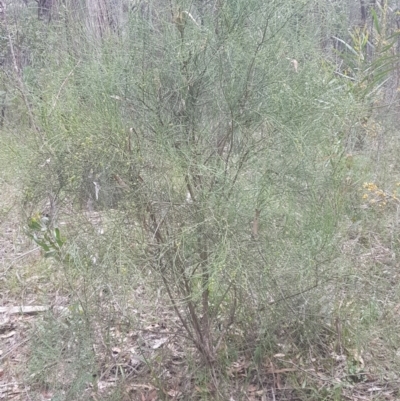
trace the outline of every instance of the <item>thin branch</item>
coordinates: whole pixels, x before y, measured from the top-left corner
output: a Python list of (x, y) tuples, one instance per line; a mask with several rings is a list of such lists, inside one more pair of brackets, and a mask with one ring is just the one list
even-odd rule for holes
[(30, 122), (32, 126), (36, 132), (40, 132), (39, 128), (36, 124), (26, 93), (25, 86), (22, 80), (20, 71), (16, 57), (14, 46), (8, 26), (8, 22), (7, 18), (6, 7), (3, 3), (3, 16), (4, 24), (6, 28), (7, 34), (13, 65), (15, 72), (18, 85), (18, 89), (22, 96), (25, 106), (27, 110)]
[(51, 109), (49, 113), (49, 117), (50, 117), (55, 108), (55, 107), (60, 96), (62, 90), (65, 85), (70, 77), (78, 66), (80, 64), (81, 60), (78, 61), (78, 62), (69, 73), (62, 83), (54, 101)]

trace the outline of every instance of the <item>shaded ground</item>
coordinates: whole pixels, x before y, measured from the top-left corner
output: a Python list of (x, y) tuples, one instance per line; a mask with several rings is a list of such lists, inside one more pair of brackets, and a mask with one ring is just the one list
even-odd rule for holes
[[(155, 297), (142, 285), (136, 285), (129, 295), (131, 301), (122, 307), (112, 293), (102, 290), (96, 302), (105, 314), (97, 316), (97, 327), (91, 327), (93, 337), (88, 339), (92, 362), (85, 378), (84, 393), (79, 396), (67, 394), (78, 377), (71, 372), (75, 354), (82, 352), (72, 344), (66, 345), (70, 339), (70, 332), (80, 324), (72, 297), (55, 262), (44, 261), (39, 249), (27, 239), (20, 226), (13, 189), (4, 185), (0, 200), (1, 207), (0, 236), (0, 284), (1, 288), (0, 321), (0, 400), (51, 400), (63, 393), (68, 399), (103, 399), (153, 401), (162, 399), (177, 400), (225, 399), (229, 393), (229, 401), (246, 400), (250, 401), (323, 399), (372, 400), (395, 400), (400, 398), (400, 380), (395, 368), (398, 355), (397, 347), (389, 348), (387, 340), (378, 329), (368, 348), (349, 349), (344, 340), (345, 330), (358, 329), (339, 319), (325, 330), (326, 335), (320, 336), (318, 343), (311, 343), (306, 354), (295, 345), (294, 330), (289, 327), (282, 329), (282, 351), (255, 361), (254, 355), (244, 350), (238, 352), (235, 360), (230, 359), (221, 372), (215, 372), (212, 380), (207, 380), (194, 350), (183, 334), (178, 321), (161, 296)], [(365, 271), (380, 263), (388, 271), (396, 288), (398, 280), (398, 263), (390, 257), (392, 252), (377, 241), (364, 252), (360, 252), (360, 243), (366, 242), (365, 233), (353, 233), (342, 249)], [(381, 317), (386, 325), (389, 318), (397, 328), (400, 321), (399, 303), (389, 305), (386, 316)], [(37, 355), (47, 340), (49, 344), (48, 363)], [(53, 337), (41, 337), (43, 326), (56, 332)], [(373, 323), (378, 325), (383, 322), (378, 318)], [(42, 365), (33, 362), (35, 358), (42, 361)], [(396, 352), (395, 358), (391, 359), (390, 352)], [(64, 353), (63, 347), (71, 347)], [(283, 345), (292, 342), (290, 347)]]

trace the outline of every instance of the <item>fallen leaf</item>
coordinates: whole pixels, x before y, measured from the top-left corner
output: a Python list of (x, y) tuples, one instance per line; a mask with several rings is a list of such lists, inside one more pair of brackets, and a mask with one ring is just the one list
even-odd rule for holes
[(379, 391), (382, 391), (382, 388), (376, 387), (372, 387), (367, 390), (369, 392)]
[(293, 60), (292, 58), (291, 63), (293, 67), (295, 72), (297, 73), (298, 71), (298, 61), (294, 59)]
[(146, 401), (153, 401), (157, 400), (157, 390), (153, 389), (154, 390), (151, 390), (148, 394), (146, 398)]
[(131, 385), (131, 389), (138, 389), (140, 388), (148, 390), (153, 390), (155, 389), (152, 385), (148, 384), (143, 384), (139, 383), (137, 384), (133, 384)]
[(276, 388), (280, 390), (282, 389), (281, 377), (280, 374), (276, 374)]
[(16, 331), (12, 330), (14, 331), (12, 331), (7, 334), (0, 335), (0, 338), (4, 339), (12, 337), (16, 334)]
[(161, 347), (162, 345), (168, 341), (168, 338), (166, 337), (159, 339), (155, 341), (152, 347), (152, 349), (157, 349)]
[(250, 392), (254, 392), (258, 391), (259, 387), (255, 385), (249, 385), (247, 391)]
[(170, 390), (166, 393), (170, 396), (174, 398), (176, 398), (181, 395), (181, 392), (176, 390), (172, 390), (174, 389)]

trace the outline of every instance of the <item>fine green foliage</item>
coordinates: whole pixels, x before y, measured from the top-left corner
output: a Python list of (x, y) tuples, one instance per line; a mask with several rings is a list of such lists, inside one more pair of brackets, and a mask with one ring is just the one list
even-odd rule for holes
[[(381, 298), (387, 290), (377, 266), (365, 259), (365, 249), (379, 245), (397, 254), (398, 240), (395, 227), (383, 230), (377, 221), (397, 214), (396, 180), (383, 179), (384, 168), (372, 168), (374, 140), (385, 128), (375, 117), (375, 106), (381, 103), (394, 66), (395, 33), (389, 33), (386, 8), (371, 11), (371, 25), (350, 30), (349, 38), (342, 38), (346, 8), (340, 1), (334, 6), (312, 1), (285, 1), (233, 0), (214, 3), (151, 1), (130, 6), (106, 21), (101, 9), (79, 9), (71, 3), (53, 10), (52, 22), (38, 21), (27, 10), (20, 22), (27, 37), (20, 39), (10, 18), (3, 28), (13, 54), (8, 55), (11, 68), (19, 65), (15, 50), (28, 47), (30, 60), (24, 68), (3, 72), (2, 103), (7, 109), (4, 120), (5, 143), (18, 154), (23, 222), (25, 232), (46, 259), (56, 295), (65, 301), (50, 311), (32, 332), (35, 339), (29, 361), (29, 382), (35, 390), (50, 389), (56, 399), (123, 399), (126, 390), (101, 391), (106, 376), (125, 383), (135, 374), (161, 397), (173, 396), (162, 360), (170, 360), (173, 346), (154, 356), (160, 345), (146, 334), (158, 325), (170, 336), (172, 325), (180, 336), (190, 377), (183, 398), (196, 389), (195, 399), (227, 399), (233, 378), (249, 388), (262, 369), (275, 370), (271, 357), (293, 363), (281, 372), (290, 372), (285, 381), (304, 399), (340, 399), (347, 385), (333, 381), (319, 392), (316, 377), (305, 374), (317, 359), (320, 371), (331, 372), (340, 366), (350, 383), (364, 380), (363, 348), (387, 311)], [(24, 129), (24, 144), (16, 144), (15, 129)], [(122, 349), (133, 341), (129, 363)], [(343, 48), (330, 49), (328, 44), (331, 37)], [(13, 118), (22, 110), (19, 124)], [(374, 37), (374, 53), (368, 50)], [(398, 338), (390, 331), (390, 342)], [(379, 290), (370, 282), (379, 281)]]

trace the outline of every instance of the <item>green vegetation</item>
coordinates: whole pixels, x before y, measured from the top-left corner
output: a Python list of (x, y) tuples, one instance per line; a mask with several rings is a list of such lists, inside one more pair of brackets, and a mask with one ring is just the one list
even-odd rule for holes
[(398, 148), (398, 43), (397, 14), (385, 1), (373, 7), (362, 3), (359, 10), (351, 2), (230, 0), (162, 2), (158, 0), (116, 4), (109, 2), (65, 3), (35, 10), (11, 3), (3, 14), (1, 49), (0, 127), (2, 182), (1, 206), (3, 306), (47, 305), (47, 310), (28, 318), (23, 312), (13, 326), (28, 333), (18, 347), (0, 357), (7, 361), (0, 377), (17, 378), (23, 399), (86, 400), (316, 400), (369, 399), (396, 399), (399, 395), (399, 313), (400, 297), (398, 269)]

